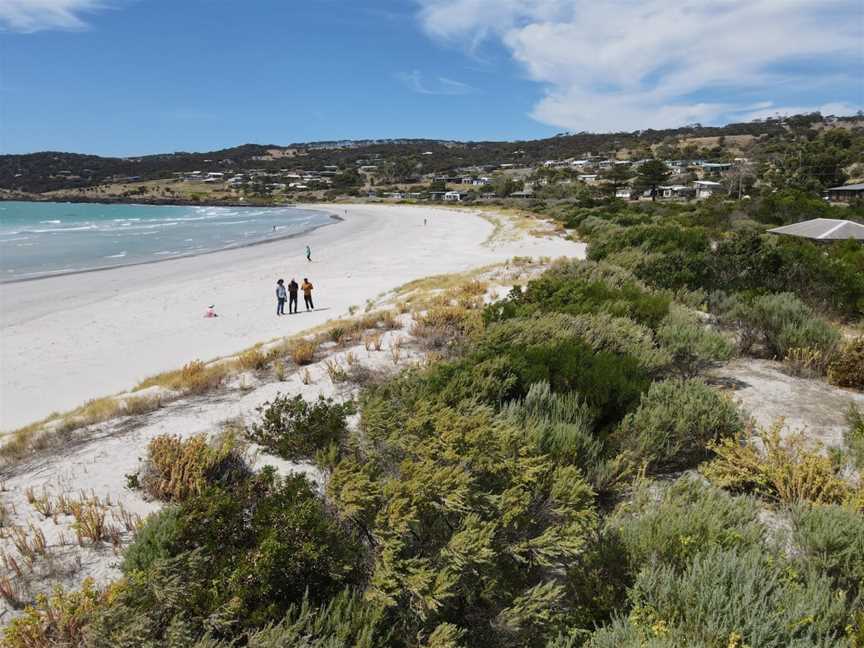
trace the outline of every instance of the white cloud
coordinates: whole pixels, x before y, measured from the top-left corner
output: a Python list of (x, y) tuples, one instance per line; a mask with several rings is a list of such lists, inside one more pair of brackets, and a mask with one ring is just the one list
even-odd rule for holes
[[(864, 39), (861, 0), (607, 0), (419, 0), (421, 25), (433, 38), (459, 43), (474, 52), (486, 40), (498, 39), (522, 67), (529, 78), (544, 85), (545, 96), (536, 104), (531, 115), (542, 122), (572, 130), (628, 130), (677, 126), (690, 122), (710, 123), (734, 113), (786, 110), (773, 107), (776, 91), (801, 90), (813, 85), (814, 70), (834, 64), (830, 74), (848, 88), (860, 87), (860, 69), (864, 68)], [(754, 101), (768, 102), (769, 107), (750, 108)]]
[(106, 2), (102, 0), (0, 0), (0, 28), (7, 31), (29, 33), (46, 30), (78, 30), (85, 29), (87, 25), (82, 16), (87, 13), (106, 8)]
[(463, 95), (474, 91), (471, 85), (444, 77), (438, 77), (430, 82), (425, 80), (421, 72), (416, 69), (410, 72), (397, 74), (396, 77), (413, 91), (421, 94), (438, 95)]

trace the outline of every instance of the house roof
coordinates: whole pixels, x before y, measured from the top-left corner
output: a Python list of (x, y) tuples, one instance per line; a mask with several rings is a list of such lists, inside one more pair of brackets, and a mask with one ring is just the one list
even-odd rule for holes
[(864, 241), (864, 225), (846, 220), (818, 218), (768, 230), (770, 233), (809, 238), (815, 240), (845, 240), (850, 238)]
[(853, 184), (833, 187), (827, 189), (826, 191), (838, 191), (845, 190), (860, 191), (864, 191), (864, 183)]

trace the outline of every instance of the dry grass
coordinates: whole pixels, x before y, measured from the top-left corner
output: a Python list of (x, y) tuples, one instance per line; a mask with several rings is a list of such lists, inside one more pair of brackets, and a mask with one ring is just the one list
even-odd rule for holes
[(344, 368), (335, 360), (325, 360), (324, 364), (330, 379), (333, 384), (341, 383), (347, 381), (348, 376)]
[(235, 362), (238, 369), (242, 371), (260, 371), (266, 368), (270, 362), (270, 358), (269, 354), (262, 352), (260, 346), (257, 346), (240, 353)]
[(369, 333), (364, 336), (364, 346), (367, 351), (381, 351), (382, 345), (382, 335), (379, 333)]
[(402, 323), (393, 311), (385, 311), (381, 313), (380, 324), (385, 330), (396, 330), (402, 328)]
[(295, 364), (302, 366), (310, 364), (314, 361), (314, 357), (317, 350), (317, 343), (312, 341), (302, 340), (295, 343), (291, 350), (291, 357)]
[(123, 413), (129, 416), (133, 416), (145, 414), (159, 409), (162, 405), (162, 399), (158, 396), (146, 397), (148, 396), (135, 396), (124, 399), (123, 404)]
[(304, 368), (303, 372), (301, 374), (301, 380), (304, 385), (309, 385), (313, 382), (311, 374), (308, 368)]
[(389, 349), (392, 361), (397, 366), (402, 356), (403, 339), (394, 337), (390, 343)]

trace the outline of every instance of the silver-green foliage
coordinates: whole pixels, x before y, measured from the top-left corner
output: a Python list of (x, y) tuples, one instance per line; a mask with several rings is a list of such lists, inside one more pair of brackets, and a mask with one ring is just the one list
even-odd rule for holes
[(614, 434), (621, 448), (632, 455), (637, 462), (646, 464), (651, 473), (688, 467), (706, 457), (708, 443), (735, 435), (743, 429), (743, 421), (737, 407), (732, 401), (698, 379), (683, 380), (672, 379), (654, 383), (642, 397), (638, 409), (624, 418)]
[(674, 368), (685, 378), (693, 377), (706, 367), (716, 362), (727, 360), (732, 356), (733, 347), (722, 335), (701, 323), (695, 313), (681, 307), (673, 306), (658, 328), (656, 335), (658, 343), (670, 354)]

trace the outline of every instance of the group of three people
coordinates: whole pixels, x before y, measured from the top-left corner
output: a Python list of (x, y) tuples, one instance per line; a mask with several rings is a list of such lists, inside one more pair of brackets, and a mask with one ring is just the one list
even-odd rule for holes
[(298, 290), (302, 289), (304, 296), (304, 300), (307, 311), (314, 310), (314, 304), (312, 298), (313, 285), (309, 282), (308, 278), (304, 278), (302, 286), (298, 286), (297, 282), (292, 278), (286, 288), (284, 280), (280, 278), (277, 282), (276, 292), (277, 302), (277, 315), (284, 315), (284, 307), (286, 300), (289, 302), (289, 314), (293, 314), (298, 312)]

